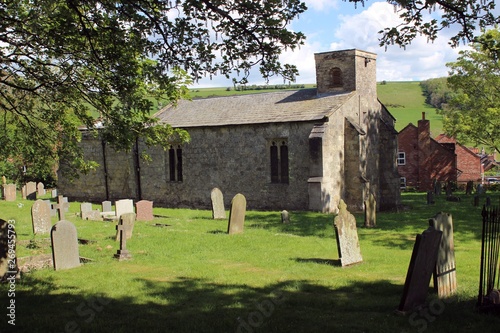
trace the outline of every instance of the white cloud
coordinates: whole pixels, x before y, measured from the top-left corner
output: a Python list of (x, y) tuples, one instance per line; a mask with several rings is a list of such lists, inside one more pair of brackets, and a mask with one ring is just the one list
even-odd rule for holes
[(339, 4), (339, 0), (304, 0), (305, 3), (309, 10), (315, 10), (320, 11), (325, 10), (329, 8), (334, 8), (334, 9), (338, 8)]

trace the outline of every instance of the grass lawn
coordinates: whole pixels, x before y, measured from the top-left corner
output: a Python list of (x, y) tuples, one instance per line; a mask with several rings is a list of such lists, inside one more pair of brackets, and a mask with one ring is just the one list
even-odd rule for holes
[[(94, 259), (78, 268), (60, 271), (41, 269), (24, 274), (15, 286), (16, 326), (7, 325), (8, 285), (0, 284), (0, 308), (4, 309), (0, 325), (1, 332), (498, 332), (500, 317), (478, 313), (475, 309), (479, 282), (481, 217), (480, 208), (472, 206), (472, 197), (461, 194), (462, 203), (446, 202), (443, 196), (437, 197), (435, 205), (427, 206), (424, 193), (403, 194), (403, 203), (409, 208), (398, 212), (378, 213), (376, 229), (363, 228), (362, 214), (356, 214), (363, 263), (344, 268), (336, 265), (338, 257), (333, 227), (333, 216), (309, 212), (291, 212), (291, 224), (281, 224), (279, 211), (248, 211), (243, 235), (226, 235), (227, 222), (211, 220), (211, 211), (155, 208), (156, 219), (151, 222), (136, 222), (133, 238), (126, 243), (133, 260), (120, 262), (113, 258), (119, 245), (114, 241), (115, 224), (110, 222), (83, 221), (74, 214), (79, 210), (79, 203), (71, 203), (67, 219), (75, 223), (79, 237), (96, 241), (79, 247), (81, 256)], [(436, 299), (436, 295), (431, 291), (428, 299), (430, 306), (406, 316), (396, 315), (416, 234), (426, 229), (430, 218), (441, 210), (453, 214), (458, 287), (458, 295), (445, 302)], [(18, 242), (17, 256), (23, 257), (50, 252), (46, 235), (33, 235), (30, 214), (31, 201), (19, 200), (15, 202), (0, 202), (3, 219), (16, 221)], [(492, 193), (492, 202), (499, 203), (500, 193)], [(168, 228), (153, 227), (157, 223), (169, 224)]]

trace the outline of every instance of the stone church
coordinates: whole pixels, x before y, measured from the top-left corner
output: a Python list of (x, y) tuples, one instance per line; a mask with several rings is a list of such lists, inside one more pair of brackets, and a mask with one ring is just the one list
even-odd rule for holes
[[(175, 106), (165, 107), (156, 114), (160, 121), (188, 131), (192, 140), (185, 144), (173, 142), (169, 149), (148, 148), (139, 141), (134, 150), (128, 153), (114, 151), (99, 139), (84, 135), (82, 143), (86, 157), (101, 164), (97, 170), (72, 182), (59, 173), (58, 189), (72, 200), (102, 201), (127, 198), (152, 200), (156, 206), (210, 208), (210, 192), (215, 186), (222, 190), (227, 208), (236, 192), (245, 195), (249, 209), (272, 210), (307, 210), (336, 213), (340, 198), (346, 202), (350, 210), (361, 210), (365, 199), (373, 192), (380, 209), (392, 209), (399, 203), (399, 176), (397, 170), (397, 132), (394, 128), (395, 119), (377, 98), (376, 87), (376, 54), (353, 49), (315, 54), (317, 88), (182, 101)], [(153, 159), (147, 162), (139, 158), (144, 149)]]

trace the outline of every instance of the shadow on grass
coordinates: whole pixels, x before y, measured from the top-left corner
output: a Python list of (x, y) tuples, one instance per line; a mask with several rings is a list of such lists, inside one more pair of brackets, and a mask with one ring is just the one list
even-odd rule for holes
[[(209, 280), (179, 277), (173, 281), (165, 282), (142, 279), (132, 280), (140, 286), (142, 296), (140, 302), (131, 297), (112, 298), (82, 290), (75, 293), (61, 290), (50, 280), (37, 280), (26, 276), (21, 284), (29, 286), (31, 290), (16, 293), (16, 332), (312, 332), (412, 332), (419, 328), (409, 318), (394, 315), (394, 311), (399, 303), (403, 287), (386, 280), (356, 282), (336, 288), (324, 286), (301, 280), (286, 280), (269, 284), (264, 287), (255, 287), (239, 284), (214, 283)], [(461, 332), (473, 322), (475, 331), (485, 330), (485, 327), (499, 327), (500, 318), (483, 317), (473, 313), (468, 300), (465, 305), (448, 303), (426, 325), (433, 328), (430, 332), (446, 331)], [(0, 327), (4, 332), (7, 326), (6, 320), (2, 320)]]
[(295, 258), (292, 260), (294, 260), (299, 263), (312, 263), (328, 265), (336, 267), (341, 267), (341, 264), (340, 259), (332, 259), (312, 258)]

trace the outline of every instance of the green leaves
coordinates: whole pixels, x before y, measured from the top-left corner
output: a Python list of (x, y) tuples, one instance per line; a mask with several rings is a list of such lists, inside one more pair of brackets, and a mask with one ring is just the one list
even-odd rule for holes
[[(88, 170), (76, 145), (80, 138), (78, 127), (82, 125), (93, 131), (95, 123), (102, 123), (101, 133), (108, 143), (118, 149), (129, 149), (137, 137), (143, 137), (148, 143), (165, 145), (173, 135), (182, 140), (187, 140), (185, 133), (178, 133), (170, 128), (158, 127), (151, 115), (157, 103), (173, 103), (182, 98), (187, 98), (187, 84), (204, 76), (221, 75), (234, 76), (242, 72), (244, 82), (251, 67), (258, 66), (266, 79), (276, 74), (293, 81), (297, 72), (295, 67), (281, 64), (277, 59), (283, 50), (296, 47), (303, 43), (305, 35), (287, 30), (286, 25), (307, 8), (298, 0), (266, 0), (258, 1), (236, 0), (182, 0), (175, 1), (153, 0), (66, 0), (42, 0), (38, 1), (9, 1), (0, 5), (0, 108), (5, 120), (2, 141), (10, 143), (16, 130), (27, 134), (21, 142), (32, 155), (49, 152), (46, 156), (71, 158), (76, 163), (64, 162)], [(5, 157), (12, 156), (12, 149), (0, 148)], [(29, 153), (22, 153), (24, 160)]]

